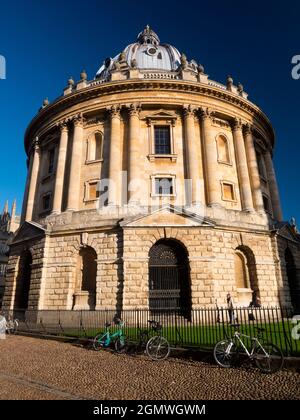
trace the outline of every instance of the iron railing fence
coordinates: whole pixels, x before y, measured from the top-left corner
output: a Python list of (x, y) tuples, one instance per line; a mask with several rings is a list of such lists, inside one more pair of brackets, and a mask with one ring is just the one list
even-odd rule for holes
[[(113, 322), (115, 315), (125, 321), (124, 330), (128, 338), (133, 341), (138, 341), (140, 330), (149, 328), (148, 320), (155, 319), (163, 325), (162, 333), (174, 347), (207, 349), (213, 347), (216, 342), (233, 333), (232, 324), (236, 323), (240, 324), (240, 331), (253, 336), (257, 335), (256, 327), (264, 328), (263, 339), (272, 342), (281, 348), (286, 357), (300, 355), (300, 333), (300, 319), (294, 318), (290, 308), (270, 307), (234, 308), (233, 312), (225, 308), (203, 308), (177, 311), (161, 308), (157, 310), (139, 309), (117, 311), (108, 309), (91, 311), (87, 310), (24, 310), (2, 311), (7, 319), (18, 319), (18, 331), (43, 334), (51, 334), (63, 336), (86, 338), (91, 338), (104, 329), (105, 322)], [(112, 324), (112, 330), (116, 327)]]

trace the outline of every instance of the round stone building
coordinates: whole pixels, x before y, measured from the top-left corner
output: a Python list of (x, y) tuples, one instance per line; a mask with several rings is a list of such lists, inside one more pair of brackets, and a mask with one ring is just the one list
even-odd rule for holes
[(28, 173), (25, 191), (21, 226), (11, 242), (3, 308), (44, 309), (98, 309), (167, 308), (188, 311), (194, 308), (226, 304), (226, 294), (230, 292), (236, 305), (244, 306), (258, 296), (262, 304), (299, 307), (300, 240), (294, 224), (283, 222), (279, 194), (273, 165), (274, 131), (268, 118), (248, 97), (241, 84), (235, 84), (229, 75), (225, 85), (211, 80), (201, 64), (188, 58), (171, 45), (161, 43), (156, 33), (147, 26), (138, 36), (136, 41), (113, 58), (107, 58), (91, 81), (83, 70), (77, 83), (70, 79), (62, 95), (51, 103), (47, 99), (28, 127), (25, 136), (25, 147), (28, 158)]

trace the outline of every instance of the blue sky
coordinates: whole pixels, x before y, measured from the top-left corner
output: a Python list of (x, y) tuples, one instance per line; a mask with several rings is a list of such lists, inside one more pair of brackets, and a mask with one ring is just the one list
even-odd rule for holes
[(11, 202), (16, 196), (20, 212), (26, 173), (23, 139), (26, 127), (47, 95), (50, 101), (61, 94), (69, 75), (78, 80), (81, 69), (85, 69), (92, 79), (105, 57), (117, 55), (128, 43), (134, 42), (139, 31), (148, 23), (157, 32), (162, 42), (171, 43), (187, 55), (188, 59), (194, 58), (203, 65), (210, 78), (224, 83), (228, 74), (233, 76), (235, 83), (240, 81), (249, 95), (249, 99), (261, 107), (271, 120), (276, 132), (275, 162), (285, 220), (293, 216), (300, 222), (299, 182), (300, 166), (299, 154), (300, 150), (299, 121), (300, 80), (293, 80), (291, 76), (291, 58), (300, 52), (300, 3), (296, 1), (285, 1), (283, 5), (272, 1), (217, 1), (211, 2), (198, 0), (174, 1), (160, 1), (154, 0), (150, 2), (118, 0), (107, 1), (93, 0), (58, 1), (16, 0), (12, 2), (1, 2), (0, 15), (0, 54), (6, 58), (7, 68), (7, 79), (0, 81), (0, 141), (1, 145), (0, 182), (0, 210), (7, 198)]

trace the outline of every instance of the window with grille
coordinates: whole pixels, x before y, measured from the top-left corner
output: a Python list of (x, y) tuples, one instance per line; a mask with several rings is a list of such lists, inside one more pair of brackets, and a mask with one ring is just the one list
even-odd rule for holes
[(154, 127), (155, 147), (155, 154), (171, 154), (171, 149), (170, 130), (170, 126), (166, 125), (166, 126), (161, 125), (157, 125), (155, 126)]
[(173, 195), (174, 193), (173, 178), (155, 178), (155, 194), (158, 195)]

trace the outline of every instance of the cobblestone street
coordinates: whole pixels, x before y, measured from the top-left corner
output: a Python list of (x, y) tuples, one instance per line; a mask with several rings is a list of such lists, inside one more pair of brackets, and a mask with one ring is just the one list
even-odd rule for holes
[(284, 370), (273, 375), (265, 375), (250, 367), (226, 370), (206, 363), (172, 358), (160, 363), (153, 362), (143, 356), (119, 355), (105, 351), (97, 353), (82, 347), (66, 343), (19, 336), (10, 336), (5, 340), (0, 340), (0, 399), (173, 399), (300, 399), (300, 373)]

